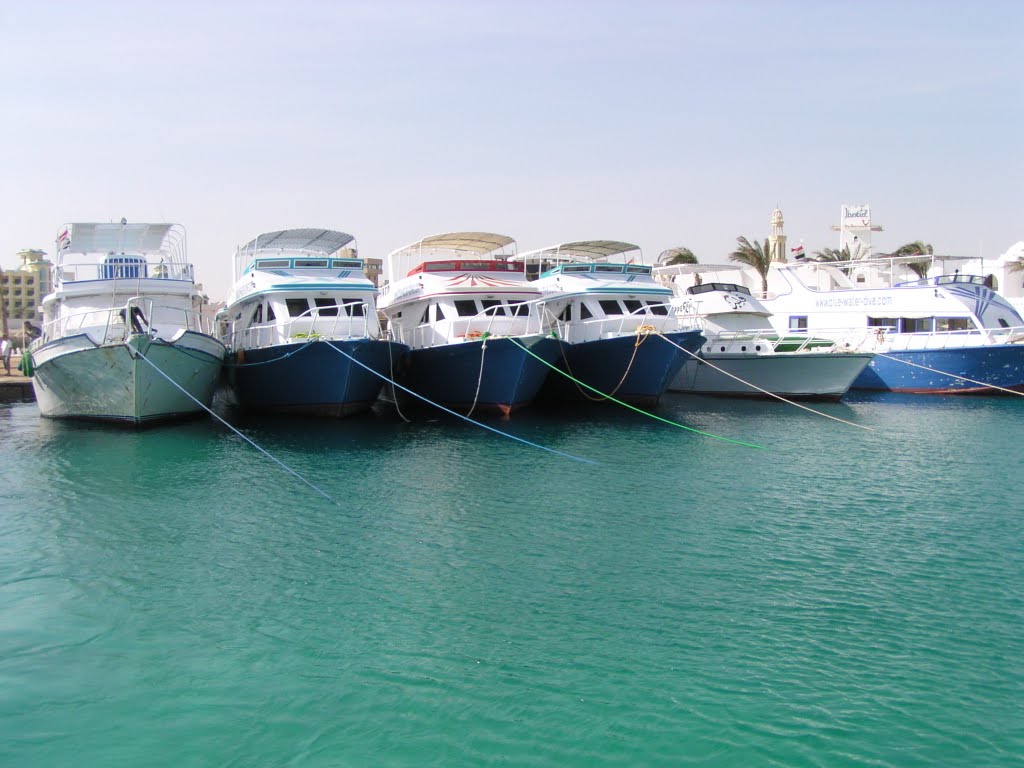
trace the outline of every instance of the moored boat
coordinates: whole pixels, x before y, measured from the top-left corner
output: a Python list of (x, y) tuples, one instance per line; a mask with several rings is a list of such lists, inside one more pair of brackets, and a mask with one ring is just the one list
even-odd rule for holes
[(752, 397), (778, 396), (793, 399), (840, 400), (872, 359), (872, 353), (852, 351), (832, 340), (805, 334), (779, 334), (772, 325), (769, 311), (755, 298), (746, 286), (729, 281), (739, 279), (739, 268), (735, 265), (683, 264), (655, 268), (657, 278), (677, 292), (672, 304), (676, 314), (688, 323), (699, 322), (707, 339), (696, 356), (689, 356), (669, 388), (674, 391), (729, 396)]
[(390, 253), (385, 264), (388, 282), (380, 291), (379, 306), (387, 318), (390, 336), (411, 349), (396, 377), (399, 384), (427, 400), (465, 413), (488, 411), (507, 415), (533, 401), (559, 351), (559, 342), (544, 332), (538, 306), (539, 290), (527, 281), (522, 264), (507, 260), (515, 253), (515, 241), (508, 236), (478, 232), (458, 232), (428, 237)]
[(115, 223), (76, 223), (63, 226), (57, 239), (54, 291), (43, 300), (43, 335), (32, 344), (33, 386), (43, 416), (141, 424), (201, 414), (210, 404), (223, 359), (224, 346), (205, 329), (201, 310), (204, 299), (196, 289), (192, 265), (187, 262), (185, 232), (179, 224), (127, 222)]
[(929, 258), (916, 256), (854, 260), (849, 262), (812, 262), (772, 263), (768, 278), (769, 293), (762, 303), (773, 313), (771, 319), (776, 331), (830, 338), (855, 350), (875, 353), (873, 360), (854, 382), (853, 388), (936, 394), (997, 394), (1003, 390), (1024, 391), (1024, 320), (1011, 304), (988, 285), (985, 277), (958, 273), (942, 274), (941, 266), (930, 268), (931, 277), (915, 278), (907, 266)]
[(547, 400), (580, 399), (598, 401), (609, 398), (646, 406), (655, 405), (688, 356), (699, 348), (703, 338), (696, 328), (682, 329), (670, 310), (671, 290), (653, 281), (651, 267), (643, 264), (639, 246), (619, 241), (593, 240), (560, 244), (520, 254), (516, 259), (525, 262), (527, 270), (541, 273), (534, 283), (544, 296), (545, 327), (560, 339), (559, 372), (549, 375), (540, 395)]
[(386, 338), (375, 308), (376, 287), (365, 275), (353, 235), (326, 229), (289, 229), (262, 234), (237, 250), (234, 260), (234, 286), (226, 306), (219, 316), (220, 335), (229, 351), (225, 372), (231, 402), (253, 411), (322, 415), (340, 417), (369, 409), (408, 349), (405, 345)]

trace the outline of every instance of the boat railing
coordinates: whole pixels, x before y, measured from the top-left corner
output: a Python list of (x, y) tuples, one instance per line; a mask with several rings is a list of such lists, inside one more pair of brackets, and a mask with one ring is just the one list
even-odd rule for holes
[(486, 308), (472, 316), (439, 319), (406, 329), (392, 322), (390, 329), (393, 340), (418, 349), (440, 346), (462, 341), (474, 341), (487, 337), (518, 337), (536, 335), (544, 332), (543, 317), (539, 307), (543, 300), (536, 299), (519, 301), (513, 299), (506, 304), (497, 304)]
[(148, 334), (170, 339), (181, 330), (204, 332), (201, 315), (193, 309), (157, 304), (151, 297), (132, 297), (123, 307), (91, 308), (61, 315), (44, 324), (41, 337), (36, 342), (37, 346), (58, 339), (86, 333), (100, 344), (122, 341), (134, 334)]
[(100, 280), (119, 281), (136, 281), (142, 279), (161, 279), (194, 282), (194, 270), (192, 264), (163, 260), (148, 260), (141, 256), (119, 254), (108, 256), (99, 261), (81, 262), (64, 262), (55, 267), (54, 274), (55, 283), (60, 284)]
[(379, 339), (381, 334), (375, 311), (369, 302), (356, 300), (343, 300), (340, 304), (322, 307), (312, 307), (296, 317), (289, 318), (284, 322), (275, 320), (255, 325), (231, 333), (227, 341), (230, 348), (258, 349), (281, 344), (320, 339), (349, 339), (356, 338)]
[[(569, 343), (580, 343), (637, 334), (642, 329), (647, 328), (661, 333), (679, 330), (680, 324), (668, 302), (661, 304), (646, 304), (638, 309), (625, 314), (590, 318), (583, 320), (568, 320), (559, 319), (550, 308), (545, 308), (548, 329), (554, 330), (561, 339)], [(664, 314), (653, 311), (659, 307), (666, 309)]]
[(800, 353), (809, 352), (824, 353), (837, 351), (843, 348), (840, 342), (832, 338), (803, 333), (783, 334), (771, 328), (759, 328), (761, 329), (704, 331), (710, 342), (727, 345), (731, 352), (736, 345), (740, 345), (739, 351), (748, 352), (746, 345), (754, 345), (756, 352), (761, 352), (761, 344), (774, 352)]

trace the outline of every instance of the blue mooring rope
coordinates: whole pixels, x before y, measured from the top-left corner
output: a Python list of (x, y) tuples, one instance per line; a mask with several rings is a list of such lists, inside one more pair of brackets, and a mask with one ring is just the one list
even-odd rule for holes
[(499, 435), (542, 450), (579, 462), (594, 465), (600, 462), (580, 457), (535, 443), (514, 435), (504, 432), (484, 423), (477, 421), (432, 401), (420, 394), (396, 382), (366, 365), (337, 347), (330, 341), (325, 342), (343, 356), (378, 377), (407, 393), (423, 401), (448, 413)]
[(218, 415), (182, 387), (150, 360), (139, 350), (132, 350), (163, 377), (212, 416), (237, 435), (302, 482), (333, 503), (338, 503), (328, 494), (268, 452), (251, 439)]

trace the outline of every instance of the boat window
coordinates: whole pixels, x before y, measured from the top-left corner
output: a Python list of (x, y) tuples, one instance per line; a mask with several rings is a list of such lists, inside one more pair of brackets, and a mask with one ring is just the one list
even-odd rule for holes
[(460, 317), (471, 317), (476, 315), (478, 311), (475, 300), (456, 300), (454, 304), (457, 312)]
[(1008, 322), (1003, 318), (998, 318), (998, 322), (1001, 328), (1008, 328), (1010, 327)]
[(306, 313), (309, 308), (308, 301), (306, 298), (287, 298), (285, 300), (288, 311), (289, 317), (298, 317)]
[[(506, 314), (501, 309), (502, 304), (501, 300), (485, 299), (480, 301), (485, 315), (492, 316), (497, 316)], [(493, 309), (497, 307), (500, 309)]]
[(585, 320), (590, 319), (594, 316), (586, 304), (582, 302), (578, 305), (580, 309), (580, 320)]
[(883, 317), (868, 317), (867, 322), (868, 327), (877, 327), (896, 328), (899, 324), (899, 318)]
[(334, 298), (329, 297), (327, 298), (314, 298), (314, 302), (320, 316), (338, 316), (338, 307)]
[(638, 300), (630, 299), (624, 299), (623, 302), (624, 305), (628, 314), (632, 314), (637, 312), (641, 310), (643, 306), (642, 302)]
[(939, 332), (963, 331), (972, 329), (972, 323), (970, 318), (962, 317), (937, 317), (935, 320), (935, 330)]
[(346, 299), (343, 303), (345, 309), (345, 313), (353, 317), (361, 317), (365, 316), (364, 306), (364, 302), (357, 299)]
[(570, 273), (591, 272), (591, 265), (566, 265), (561, 268), (562, 273)]
[(594, 266), (594, 272), (615, 273), (623, 273), (623, 265), (598, 264)]
[(276, 316), (274, 312), (272, 304), (268, 302), (266, 306), (266, 320), (269, 322), (276, 320)]
[(102, 271), (103, 279), (137, 279), (147, 276), (145, 259), (138, 256), (116, 256), (110, 255), (104, 261)]
[(331, 268), (348, 267), (361, 268), (362, 264), (361, 260), (355, 259), (335, 259), (331, 261)]
[(651, 313), (655, 315), (667, 316), (669, 313), (668, 307), (663, 303), (648, 302), (647, 305)]
[(429, 323), (430, 304), (424, 307), (422, 316), (420, 319), (419, 324), (423, 325)]
[(523, 301), (508, 301), (508, 314), (515, 316), (528, 316), (530, 309), (528, 304)]
[(901, 332), (906, 333), (921, 333), (933, 331), (933, 318), (930, 317), (926, 318), (902, 318), (902, 323)]
[(557, 319), (566, 322), (570, 322), (570, 316), (571, 304), (567, 304), (557, 316)]
[(295, 259), (295, 268), (312, 268), (327, 267), (329, 262), (325, 259)]
[(282, 268), (286, 268), (290, 267), (290, 260), (286, 259), (261, 259), (256, 261), (255, 265), (256, 269)]
[(441, 261), (437, 262), (429, 262), (424, 265), (426, 271), (452, 271), (456, 269), (456, 262), (452, 261)]
[(617, 300), (599, 300), (599, 304), (606, 315), (620, 315), (624, 313), (621, 306)]
[(258, 304), (255, 308), (251, 322), (251, 324), (255, 325), (263, 323), (263, 308), (262, 304)]
[(639, 265), (627, 265), (625, 271), (629, 274), (651, 274), (651, 267), (647, 266)]
[(808, 331), (808, 316), (789, 316), (789, 331)]

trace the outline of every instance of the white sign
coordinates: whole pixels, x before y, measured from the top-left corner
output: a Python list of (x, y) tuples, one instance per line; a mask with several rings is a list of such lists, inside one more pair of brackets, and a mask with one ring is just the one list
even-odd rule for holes
[(870, 227), (870, 207), (867, 205), (843, 205), (841, 218), (843, 227), (857, 226)]

